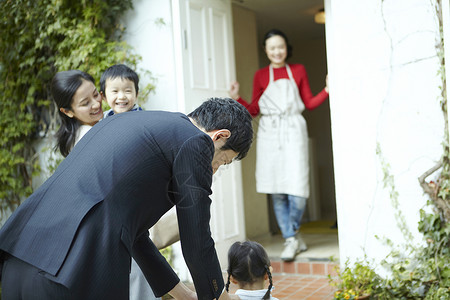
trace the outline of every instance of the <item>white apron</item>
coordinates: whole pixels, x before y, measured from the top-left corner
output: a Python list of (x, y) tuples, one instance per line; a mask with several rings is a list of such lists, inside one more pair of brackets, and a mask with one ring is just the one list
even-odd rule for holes
[(257, 192), (271, 194), (287, 194), (309, 198), (309, 173), (308, 140), (306, 121), (301, 114), (305, 107), (300, 95), (289, 66), (285, 64), (289, 79), (280, 79), (274, 81), (273, 69), (270, 65), (270, 75), (269, 84), (259, 100), (259, 104), (261, 115), (257, 137), (256, 178), (256, 184)]

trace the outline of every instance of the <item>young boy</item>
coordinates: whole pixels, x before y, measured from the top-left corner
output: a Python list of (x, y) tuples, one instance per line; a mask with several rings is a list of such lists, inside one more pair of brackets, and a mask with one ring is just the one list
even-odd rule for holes
[[(105, 70), (100, 79), (100, 92), (103, 98), (109, 105), (112, 108), (104, 113), (104, 118), (127, 111), (140, 111), (143, 109), (137, 105), (137, 100), (139, 89), (139, 78), (136, 72), (124, 64), (116, 64)], [(133, 258), (132, 261), (130, 276), (130, 300), (144, 299), (161, 299), (155, 297), (153, 292), (136, 262)]]
[(104, 113), (104, 118), (115, 114), (130, 111), (140, 111), (143, 109), (137, 105), (137, 100), (139, 89), (139, 78), (135, 71), (134, 71), (124, 64), (116, 64), (105, 70), (100, 79), (100, 92), (103, 98), (109, 105), (112, 108)]

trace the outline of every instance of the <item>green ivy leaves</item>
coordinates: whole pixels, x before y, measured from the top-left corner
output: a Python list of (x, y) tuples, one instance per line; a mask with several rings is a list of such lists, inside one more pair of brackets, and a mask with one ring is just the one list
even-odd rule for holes
[(0, 214), (8, 208), (13, 209), (27, 196), (32, 192), (32, 176), (40, 171), (37, 156), (32, 146), (35, 139), (57, 127), (49, 89), (51, 80), (55, 73), (60, 70), (79, 69), (89, 73), (98, 80), (102, 72), (111, 65), (118, 63), (125, 63), (135, 67), (140, 59), (128, 44), (121, 40), (125, 28), (119, 21), (125, 12), (132, 8), (132, 0), (84, 0), (80, 1), (60, 0), (2, 0), (0, 4), (0, 31), (2, 35), (0, 44)]

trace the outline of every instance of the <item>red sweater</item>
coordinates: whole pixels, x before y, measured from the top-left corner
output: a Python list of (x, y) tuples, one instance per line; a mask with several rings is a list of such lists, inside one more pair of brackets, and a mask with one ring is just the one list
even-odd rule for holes
[[(324, 89), (315, 96), (312, 94), (309, 83), (306, 71), (304, 66), (300, 64), (289, 64), (292, 73), (300, 94), (305, 106), (308, 110), (314, 109), (324, 102), (328, 98), (328, 94)], [(269, 66), (267, 66), (255, 72), (253, 83), (253, 91), (252, 100), (250, 104), (241, 98), (237, 99), (238, 102), (245, 106), (252, 116), (254, 117), (258, 115), (260, 111), (259, 105), (258, 103), (261, 96), (267, 87), (270, 79)], [(273, 68), (274, 77), (274, 81), (285, 78), (289, 79), (286, 67)]]

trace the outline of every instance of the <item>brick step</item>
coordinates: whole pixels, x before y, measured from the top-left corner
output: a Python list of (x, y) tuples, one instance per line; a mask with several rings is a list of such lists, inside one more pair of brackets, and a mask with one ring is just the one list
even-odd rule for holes
[(282, 274), (280, 275), (289, 274), (293, 274), (310, 276), (319, 277), (328, 277), (328, 275), (337, 276), (335, 268), (340, 264), (328, 260), (326, 261), (312, 261), (308, 260), (287, 262), (283, 261), (280, 259), (275, 259), (271, 258), (271, 264), (273, 268), (273, 274)]

